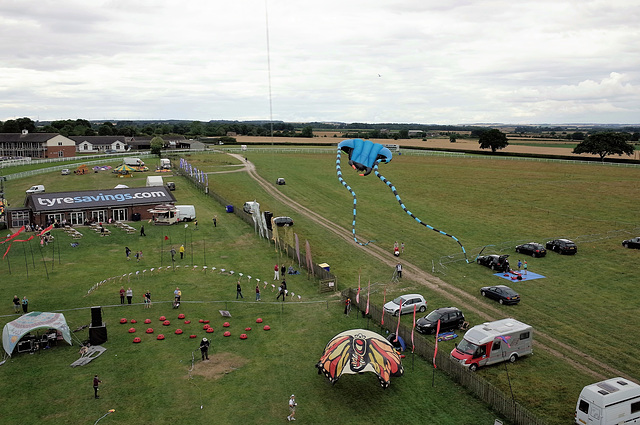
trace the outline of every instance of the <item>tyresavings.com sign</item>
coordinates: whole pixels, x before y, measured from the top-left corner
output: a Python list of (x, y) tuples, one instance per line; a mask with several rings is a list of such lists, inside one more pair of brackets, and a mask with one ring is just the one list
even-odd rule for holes
[(165, 187), (144, 187), (140, 188), (114, 189), (97, 191), (46, 193), (30, 195), (31, 199), (30, 203), (35, 211), (65, 210), (83, 208), (104, 208), (111, 207), (115, 208), (133, 205), (139, 205), (169, 203), (176, 202), (173, 196)]

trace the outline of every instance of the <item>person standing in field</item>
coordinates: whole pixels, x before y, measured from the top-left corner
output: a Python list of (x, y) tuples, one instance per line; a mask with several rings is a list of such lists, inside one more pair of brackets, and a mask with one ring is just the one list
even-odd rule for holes
[(93, 379), (94, 396), (96, 400), (100, 398), (98, 394), (99, 385), (102, 381), (99, 379), (97, 374), (96, 374)]
[(14, 313), (18, 313), (20, 308), (20, 300), (18, 296), (16, 295), (14, 295), (13, 301), (14, 309)]
[(120, 298), (121, 304), (124, 304), (125, 296), (125, 292), (126, 292), (123, 286), (122, 285), (119, 291)]
[(290, 398), (288, 403), (289, 407), (289, 411), (290, 413), (287, 417), (288, 422), (289, 421), (296, 420), (295, 415), (297, 404), (294, 393), (292, 394)]
[(126, 295), (128, 304), (131, 304), (133, 296), (133, 292), (131, 287), (129, 287), (126, 292)]
[(277, 264), (275, 264), (274, 269), (274, 280), (279, 280), (280, 275), (279, 274), (279, 265)]
[(26, 296), (24, 296), (22, 300), (22, 306), (23, 314), (26, 314), (28, 311), (28, 304), (29, 302)]
[(181, 245), (179, 249), (180, 255), (180, 259), (183, 259), (184, 255), (185, 249), (184, 245)]
[(255, 291), (256, 293), (256, 301), (260, 301), (261, 299), (260, 291), (259, 286), (260, 285), (256, 285)]

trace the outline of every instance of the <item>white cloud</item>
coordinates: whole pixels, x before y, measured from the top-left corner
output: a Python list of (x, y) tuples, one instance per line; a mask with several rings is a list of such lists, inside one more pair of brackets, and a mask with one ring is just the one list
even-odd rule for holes
[(289, 121), (338, 121), (450, 123), (497, 122), (638, 122), (640, 75), (640, 7), (635, 0), (617, 0), (614, 4), (598, 0), (525, 0), (518, 2), (503, 0), (441, 2), (432, 0), (294, 2), (290, 0), (251, 0), (223, 3), (200, 0), (181, 1), (67, 0), (18, 1), (6, 0), (0, 3), (0, 119), (28, 116), (41, 120), (67, 118), (106, 119), (269, 119), (269, 58), (274, 119)]

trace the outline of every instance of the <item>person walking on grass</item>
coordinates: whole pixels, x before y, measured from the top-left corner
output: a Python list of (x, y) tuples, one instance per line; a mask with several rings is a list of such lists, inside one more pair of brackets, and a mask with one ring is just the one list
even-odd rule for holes
[(22, 300), (22, 306), (23, 314), (27, 314), (28, 310), (28, 304), (29, 302), (26, 296), (24, 296)]
[(260, 301), (261, 299), (259, 284), (258, 286), (257, 284), (255, 289), (256, 295), (256, 301)]
[(241, 285), (240, 286), (240, 282), (238, 279), (237, 286), (237, 290), (236, 299), (240, 298), (244, 298), (242, 294)]
[(130, 286), (126, 291), (127, 303), (130, 304), (132, 303), (133, 293), (132, 289)]
[(123, 286), (122, 285), (119, 291), (120, 299), (121, 304), (124, 304), (125, 296), (126, 291), (125, 290)]
[(214, 215), (213, 220), (214, 229), (216, 226), (217, 228), (217, 215)]
[(130, 248), (127, 246), (126, 248), (125, 246), (125, 251), (126, 257), (128, 261), (130, 260), (130, 256), (131, 252)]
[(275, 264), (274, 269), (274, 280), (279, 280), (280, 275), (279, 274), (279, 265), (277, 264)]
[(144, 229), (144, 225), (142, 225), (140, 231), (140, 236), (146, 236), (145, 230)]
[(180, 259), (183, 259), (184, 257), (185, 248), (184, 245), (181, 245), (179, 249), (180, 255)]
[(200, 346), (202, 361), (209, 360), (208, 354), (208, 350), (210, 346), (210, 343), (207, 338), (203, 338), (201, 341)]
[(95, 399), (99, 399), (100, 398), (98, 394), (99, 386), (99, 385), (102, 381), (99, 379), (97, 374), (95, 375), (94, 376), (93, 381), (94, 395)]
[(523, 266), (524, 270), (524, 274), (526, 277), (527, 273), (528, 265), (526, 260), (525, 260)]
[(18, 313), (20, 309), (20, 300), (18, 296), (16, 295), (14, 295), (13, 301), (14, 309), (14, 313)]
[(289, 411), (291, 413), (287, 416), (287, 420), (290, 421), (295, 421), (295, 415), (297, 404), (294, 393), (290, 397), (288, 404), (289, 406)]

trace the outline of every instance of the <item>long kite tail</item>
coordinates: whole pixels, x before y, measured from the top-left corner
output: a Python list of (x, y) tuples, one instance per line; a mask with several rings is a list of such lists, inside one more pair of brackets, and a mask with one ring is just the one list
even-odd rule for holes
[(353, 200), (353, 211), (352, 232), (353, 238), (355, 242), (362, 246), (365, 246), (372, 242), (376, 242), (374, 240), (370, 240), (366, 243), (362, 243), (358, 241), (355, 228), (356, 224), (356, 210), (357, 200), (355, 192), (352, 189), (345, 181), (342, 176), (341, 165), (340, 166), (341, 158), (341, 150), (339, 147), (337, 151), (336, 166), (336, 170), (338, 179), (343, 186), (351, 193)]
[(426, 227), (443, 235), (451, 238), (459, 244), (465, 257), (467, 264), (469, 261), (467, 257), (466, 251), (464, 247), (461, 243), (458, 238), (443, 231), (439, 230), (428, 224), (423, 222), (410, 211), (406, 207), (397, 192), (396, 187), (382, 175), (378, 171), (378, 160), (374, 166), (374, 174), (388, 186), (391, 190), (395, 196), (400, 205), (403, 210), (420, 224)]

